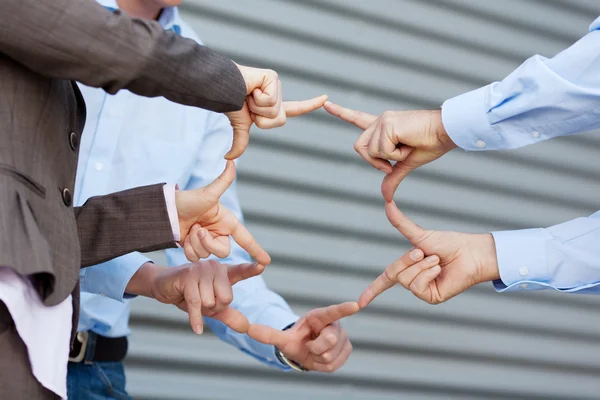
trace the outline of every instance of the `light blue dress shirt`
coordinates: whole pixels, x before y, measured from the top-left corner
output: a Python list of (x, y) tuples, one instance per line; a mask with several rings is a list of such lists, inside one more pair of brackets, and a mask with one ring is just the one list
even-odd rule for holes
[[(443, 124), (453, 141), (464, 150), (496, 150), (517, 148), (555, 137), (574, 134), (600, 128), (600, 17), (590, 25), (590, 32), (569, 48), (550, 59), (537, 55), (530, 58), (503, 80), (448, 100), (442, 105)], [(501, 281), (494, 281), (494, 287), (499, 291), (554, 289), (559, 291), (585, 293), (600, 293), (600, 211), (588, 217), (580, 218), (548, 228), (493, 232), (496, 245)]]
[[(75, 202), (82, 205), (88, 197), (159, 182), (178, 183), (181, 189), (190, 189), (205, 186), (218, 176), (225, 167), (224, 155), (230, 148), (232, 141), (232, 130), (227, 118), (223, 115), (196, 108), (182, 106), (161, 98), (144, 98), (123, 90), (112, 97), (101, 90), (80, 85), (87, 107), (87, 120), (81, 142), (75, 191)], [(124, 290), (131, 277), (149, 258), (139, 253), (132, 253), (99, 265), (81, 270), (81, 311), (78, 330), (90, 330), (107, 337), (127, 336), (131, 332), (128, 326), (130, 306)], [(250, 322), (264, 324), (281, 330), (298, 319), (284, 300), (277, 294), (268, 289), (261, 276), (239, 282), (233, 287), (234, 299), (232, 306), (247, 316)], [(285, 370), (289, 368), (277, 361), (273, 346), (266, 346), (230, 330), (220, 322), (207, 318), (206, 323), (220, 338), (265, 363)], [(183, 36), (200, 42), (193, 30), (179, 16), (177, 8), (166, 8), (161, 14), (159, 21), (165, 29), (171, 29)], [(221, 202), (242, 220), (242, 215), (234, 183), (221, 198)], [(222, 262), (234, 264), (250, 261), (250, 256), (233, 241), (231, 255)], [(166, 252), (169, 265), (174, 266), (188, 263), (181, 249), (171, 249)], [(97, 1), (107, 7), (117, 8), (116, 0)]]

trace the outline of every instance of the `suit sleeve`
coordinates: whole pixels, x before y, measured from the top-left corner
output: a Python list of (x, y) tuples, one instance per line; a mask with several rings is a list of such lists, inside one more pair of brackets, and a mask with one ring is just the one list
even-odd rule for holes
[(12, 58), (35, 72), (48, 77), (78, 81), (89, 86), (101, 88), (112, 94), (122, 89), (127, 89), (137, 94), (148, 97), (162, 96), (174, 102), (220, 112), (232, 111), (241, 109), (246, 95), (246, 87), (242, 75), (231, 60), (172, 32), (166, 31), (156, 22), (130, 18), (121, 12), (112, 13), (91, 0), (0, 0), (0, 7), (4, 16), (0, 21), (0, 52)]
[(91, 197), (80, 207), (75, 207), (75, 212), (81, 248), (81, 266), (85, 267), (104, 262), (119, 256), (135, 251), (147, 252), (176, 247), (165, 201), (163, 184), (159, 184), (131, 189), (103, 196)]

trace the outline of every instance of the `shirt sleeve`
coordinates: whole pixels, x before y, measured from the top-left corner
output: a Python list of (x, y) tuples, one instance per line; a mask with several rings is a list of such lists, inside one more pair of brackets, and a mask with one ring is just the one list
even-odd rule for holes
[[(299, 317), (294, 313), (283, 298), (268, 288), (262, 277), (258, 276), (240, 282), (233, 286), (234, 299), (231, 306), (244, 314), (251, 323), (267, 325), (280, 330), (297, 321)], [(231, 127), (226, 117), (211, 112), (205, 128), (203, 143), (193, 172), (185, 188), (192, 189), (207, 185), (218, 176), (225, 169), (226, 162), (223, 156), (230, 149), (233, 135)], [(290, 368), (279, 361), (276, 356), (274, 347), (262, 344), (232, 330), (220, 322), (206, 317), (206, 323), (220, 339), (234, 346), (267, 365), (288, 371)], [(233, 212), (243, 224), (243, 217), (236, 190), (236, 181), (231, 186), (223, 195), (220, 200), (222, 204)], [(234, 264), (250, 262), (252, 257), (232, 240), (230, 256), (225, 259), (218, 259), (221, 263)], [(188, 263), (182, 249), (170, 249), (166, 251), (169, 265), (174, 266)]]
[(178, 213), (176, 205), (175, 195), (176, 185), (170, 184), (166, 184), (163, 186), (163, 190), (165, 197), (165, 201), (169, 218), (171, 225), (173, 233), (174, 240), (178, 242), (181, 238), (179, 220)]
[(125, 299), (136, 297), (125, 293), (125, 289), (131, 278), (139, 269), (143, 264), (153, 261), (139, 252), (134, 252), (111, 260), (107, 262), (88, 267), (80, 270), (80, 275), (81, 291), (108, 297), (121, 302)]
[(600, 211), (590, 216), (577, 219), (547, 228), (530, 229), (515, 231), (493, 232), (501, 279), (493, 282), (495, 289), (500, 292), (511, 291), (553, 289), (557, 291), (600, 294), (600, 245)]
[(600, 33), (600, 17), (591, 24), (589, 33), (570, 47), (549, 59), (539, 55), (532, 56), (503, 80), (447, 100), (442, 107), (442, 118), (444, 126), (452, 140), (460, 147), (466, 150), (496, 150), (517, 148), (555, 137), (585, 132), (600, 127)]

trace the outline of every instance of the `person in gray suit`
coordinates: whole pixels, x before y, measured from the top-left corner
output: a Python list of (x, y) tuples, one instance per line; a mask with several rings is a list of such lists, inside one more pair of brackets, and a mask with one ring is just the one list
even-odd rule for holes
[[(281, 84), (275, 72), (241, 66), (207, 48), (162, 29), (156, 22), (133, 19), (119, 13), (111, 13), (91, 0), (0, 0), (3, 17), (0, 26), (0, 260), (0, 354), (0, 398), (48, 399), (65, 396), (66, 389), (60, 382), (63, 355), (65, 372), (68, 352), (58, 352), (55, 371), (39, 359), (45, 349), (60, 345), (43, 341), (54, 336), (50, 330), (78, 320), (78, 269), (136, 250), (147, 251), (182, 245), (188, 254), (229, 251), (222, 246), (229, 234), (264, 266), (271, 260), (227, 209), (218, 206), (218, 196), (207, 196), (207, 188), (178, 192), (163, 185), (154, 185), (91, 199), (74, 213), (72, 198), (79, 142), (85, 119), (85, 104), (74, 80), (115, 93), (123, 88), (147, 97), (163, 96), (178, 103), (227, 113), (234, 129), (234, 143), (228, 158), (238, 157), (247, 145), (250, 125), (254, 123), (261, 128), (271, 128), (285, 124), (286, 115), (302, 113), (303, 103), (282, 103)], [(210, 218), (215, 227), (203, 239), (190, 233), (193, 228)], [(54, 312), (62, 319), (36, 330), (34, 324)], [(190, 315), (200, 305), (188, 302)], [(221, 179), (215, 186), (226, 188), (227, 179)], [(17, 314), (11, 310), (24, 305)], [(29, 321), (29, 328), (18, 321)], [(34, 309), (42, 309), (41, 314), (34, 314)]]

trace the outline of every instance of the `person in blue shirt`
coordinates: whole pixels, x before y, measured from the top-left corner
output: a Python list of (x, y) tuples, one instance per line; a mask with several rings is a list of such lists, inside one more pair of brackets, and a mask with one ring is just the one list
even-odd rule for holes
[[(232, 146), (232, 127), (226, 116), (197, 108), (181, 106), (162, 98), (144, 98), (127, 91), (121, 91), (115, 95), (108, 95), (102, 90), (80, 85), (87, 107), (87, 120), (81, 142), (75, 191), (75, 202), (80, 205), (92, 196), (156, 182), (176, 182), (182, 190), (205, 186), (221, 174), (226, 165), (225, 155)], [(80, 270), (81, 308), (77, 338), (68, 369), (68, 399), (128, 399), (122, 361), (126, 353), (131, 296), (126, 291), (132, 276), (149, 273), (155, 266), (148, 257), (140, 253), (132, 253), (99, 265)], [(318, 309), (308, 313), (296, 324), (299, 318), (279, 295), (269, 290), (260, 275), (237, 283), (234, 287), (231, 307), (243, 313), (259, 332), (267, 326), (280, 332), (285, 329), (285, 346), (265, 345), (236, 332), (214, 319), (206, 318), (205, 322), (218, 337), (268, 365), (283, 370), (310, 368), (314, 370), (331, 372), (342, 366), (350, 355), (351, 347), (347, 335), (336, 320), (359, 310), (351, 304), (343, 305), (341, 314), (321, 319), (333, 309)], [(200, 43), (194, 31), (180, 17), (178, 7), (182, 0), (97, 0), (100, 4), (112, 10), (120, 9), (134, 17), (156, 19), (164, 28)], [(243, 220), (234, 182), (221, 198), (221, 203)], [(227, 264), (249, 263), (251, 259), (246, 251), (232, 241), (230, 256), (220, 262)], [(173, 249), (166, 252), (169, 267), (188, 264), (183, 249)], [(328, 320), (326, 326), (308, 329), (313, 319)], [(201, 291), (202, 296), (213, 291)]]
[(551, 227), (477, 234), (425, 230), (403, 215), (392, 200), (396, 188), (411, 171), (442, 156), (457, 147), (470, 151), (513, 149), (556, 137), (580, 133), (600, 128), (600, 17), (590, 25), (589, 33), (570, 47), (549, 59), (536, 54), (502, 80), (445, 101), (441, 110), (387, 112), (378, 117), (329, 103), (325, 104), (326, 111), (365, 130), (354, 147), (365, 160), (386, 173), (382, 186), (388, 219), (416, 248), (393, 263), (365, 291), (358, 301), (363, 308), (379, 294), (398, 283), (428, 303), (441, 303), (480, 282), (492, 281), (497, 292), (548, 289), (572, 293), (600, 294), (600, 212)]

